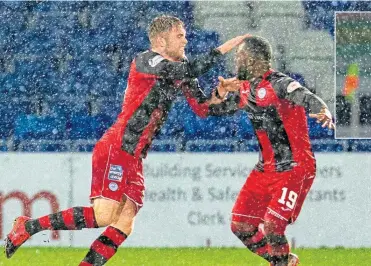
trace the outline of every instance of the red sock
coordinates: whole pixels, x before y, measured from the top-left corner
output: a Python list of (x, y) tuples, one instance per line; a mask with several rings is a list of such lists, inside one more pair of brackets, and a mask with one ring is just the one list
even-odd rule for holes
[(287, 226), (287, 221), (277, 218), (271, 215), (266, 215), (265, 217), (264, 230), (265, 234), (268, 244), (268, 251), (271, 262), (271, 265), (278, 266), (282, 265), (286, 266), (288, 262), (288, 256), (290, 251), (289, 246), (287, 239), (285, 235), (285, 231)]
[(109, 259), (113, 257), (117, 250), (120, 245), (124, 242), (127, 237), (127, 235), (118, 229), (111, 226), (108, 226), (104, 232), (95, 240), (91, 246), (89, 251), (86, 256), (80, 264), (80, 266), (92, 266), (90, 265), (99, 266), (104, 265)]
[(26, 230), (31, 236), (41, 231), (46, 230), (79, 230), (83, 228), (97, 228), (98, 226), (95, 219), (94, 213), (94, 209), (91, 207), (75, 207), (56, 213), (44, 216), (37, 219), (33, 219), (26, 222)]
[(232, 223), (231, 228), (233, 232), (242, 242), (248, 249), (254, 253), (270, 262), (270, 257), (269, 257), (267, 240), (265, 236), (263, 231), (257, 225), (254, 230), (247, 232), (242, 232), (238, 230), (236, 226)]

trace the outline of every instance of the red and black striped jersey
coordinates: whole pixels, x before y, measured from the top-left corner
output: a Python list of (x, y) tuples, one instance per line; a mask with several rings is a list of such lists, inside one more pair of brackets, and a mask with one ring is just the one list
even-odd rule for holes
[[(152, 51), (146, 51), (137, 55), (131, 65), (122, 107), (122, 111), (119, 115), (115, 123), (106, 133), (101, 140), (110, 142), (120, 146), (122, 150), (138, 158), (143, 158), (145, 157), (153, 139), (159, 132), (166, 119), (172, 104), (179, 92), (183, 91), (189, 95), (200, 95), (197, 79), (196, 78), (209, 70), (218, 60), (222, 55), (218, 50), (214, 49), (208, 54), (200, 56), (192, 60), (185, 59), (180, 62), (169, 61), (159, 54)], [(196, 112), (207, 111), (208, 107), (205, 103), (206, 97), (198, 97), (193, 103)]]
[(230, 95), (223, 103), (209, 106), (209, 115), (214, 115), (218, 116), (228, 114), (232, 114), (241, 109), (247, 112), (249, 118), (252, 124), (259, 143), (260, 151), (259, 161), (256, 166), (256, 170), (268, 172), (280, 172), (290, 170), (293, 166), (298, 165), (309, 167), (315, 167), (315, 158), (311, 148), (307, 125), (306, 110), (317, 112), (326, 105), (320, 98), (302, 86), (296, 81), (284, 74), (273, 70), (269, 70), (261, 78), (257, 78), (251, 82), (247, 81), (243, 82), (239, 91)]

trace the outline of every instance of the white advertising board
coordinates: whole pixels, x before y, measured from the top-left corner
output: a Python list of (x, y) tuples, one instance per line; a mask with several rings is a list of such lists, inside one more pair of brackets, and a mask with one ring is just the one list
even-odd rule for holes
[[(195, 247), (208, 245), (215, 246), (242, 246), (230, 230), (230, 212), (238, 192), (257, 160), (257, 154), (249, 153), (225, 154), (151, 153), (145, 161), (145, 181), (146, 187), (145, 202), (137, 217), (134, 232), (126, 242), (126, 246), (168, 247), (188, 246)], [(338, 246), (352, 247), (371, 246), (371, 226), (368, 222), (371, 217), (371, 155), (356, 153), (317, 153), (317, 177), (296, 223), (290, 226), (287, 232), (291, 242), (303, 247)], [(91, 170), (91, 154), (17, 154), (5, 153), (0, 155), (0, 174), (1, 178), (0, 193), (0, 233), (2, 238), (10, 230), (12, 219), (25, 211), (34, 217), (49, 213), (56, 201), (59, 209), (65, 209), (71, 206), (89, 206)], [(53, 239), (50, 233), (41, 233), (33, 237), (28, 245), (89, 246), (103, 229), (76, 231), (72, 233), (60, 232), (59, 238)], [(45, 198), (32, 201), (35, 194)]]

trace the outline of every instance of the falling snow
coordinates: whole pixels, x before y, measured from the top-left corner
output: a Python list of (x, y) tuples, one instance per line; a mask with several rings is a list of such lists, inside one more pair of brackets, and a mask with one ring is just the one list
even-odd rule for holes
[[(173, 14), (185, 21), (189, 43), (187, 53), (190, 57), (206, 52), (234, 34), (248, 32), (259, 34), (271, 40), (276, 58), (275, 67), (279, 70), (287, 73), (320, 95), (333, 107), (331, 68), (333, 64), (332, 46), (319, 46), (322, 42), (314, 42), (314, 48), (303, 40), (307, 31), (312, 38), (327, 39), (329, 44), (334, 36), (334, 11), (349, 10), (367, 10), (371, 8), (370, 4), (365, 2), (355, 3), (343, 1), (319, 2), (304, 1), (290, 8), (288, 4), (243, 2), (236, 6), (250, 16), (237, 15), (233, 22), (245, 22), (248, 27), (240, 25), (228, 25), (228, 19), (221, 17), (218, 21), (211, 17), (210, 3), (166, 2), (1, 2), (0, 13), (2, 22), (0, 70), (1, 94), (0, 121), (1, 151), (91, 151), (95, 142), (114, 121), (120, 111), (130, 63), (136, 53), (146, 50), (150, 45), (145, 31), (150, 20), (160, 14)], [(338, 39), (336, 70), (337, 111), (336, 116), (339, 125), (349, 137), (360, 128), (369, 136), (371, 101), (368, 85), (370, 59), (364, 54), (369, 54), (370, 17), (368, 16), (343, 29), (338, 18)], [(251, 125), (243, 113), (230, 117), (197, 119), (181, 96), (176, 102), (160, 135), (154, 143), (152, 151), (253, 151), (258, 148), (245, 143), (254, 139)], [(359, 62), (361, 69), (361, 80), (356, 103), (345, 102), (340, 92), (347, 64), (352, 61)], [(322, 129), (309, 120), (311, 137), (319, 144), (314, 146), (315, 150), (327, 150), (358, 149), (340, 141), (321, 143), (320, 139), (333, 139), (333, 133)], [(201, 83), (208, 94), (215, 85), (217, 75), (232, 76), (234, 69), (229, 58), (201, 78)], [(275, 35), (269, 36), (271, 30), (266, 30), (268, 21), (278, 21), (278, 29), (282, 29), (281, 35), (297, 22), (304, 35), (297, 40), (289, 33), (290, 40), (283, 40)], [(213, 2), (216, 17), (223, 11), (223, 4)], [(305, 64), (322, 65), (324, 75)], [(196, 139), (204, 140), (205, 145), (185, 145)], [(272, 13), (271, 7), (277, 7), (277, 14)], [(298, 46), (304, 53), (297, 53)], [(359, 111), (352, 108), (355, 103)], [(322, 55), (314, 50), (322, 51)]]

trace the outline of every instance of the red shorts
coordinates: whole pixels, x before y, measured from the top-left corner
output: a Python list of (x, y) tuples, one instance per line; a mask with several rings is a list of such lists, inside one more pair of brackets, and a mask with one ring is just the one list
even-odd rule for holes
[(301, 167), (296, 167), (290, 171), (267, 173), (253, 170), (246, 181), (238, 196), (232, 211), (232, 220), (239, 222), (246, 222), (257, 219), (264, 221), (266, 217), (270, 215), (282, 220), (292, 223), (297, 219), (305, 199), (312, 185), (315, 175), (315, 169), (305, 169)]
[(92, 166), (92, 179), (90, 199), (101, 197), (113, 200), (121, 203), (124, 195), (138, 205), (138, 210), (143, 205), (144, 191), (145, 190), (143, 174), (142, 160), (134, 157), (121, 149), (122, 148), (109, 143), (98, 141), (93, 151)]

